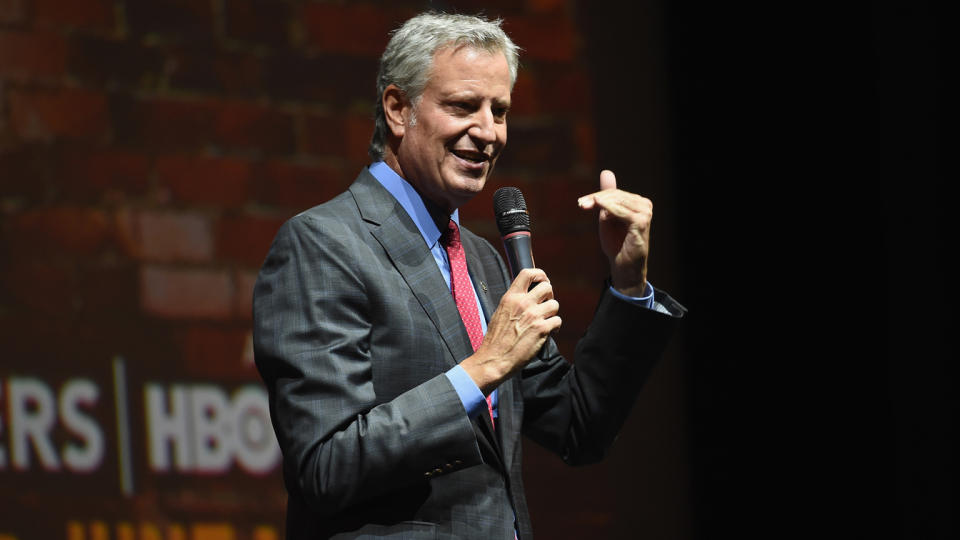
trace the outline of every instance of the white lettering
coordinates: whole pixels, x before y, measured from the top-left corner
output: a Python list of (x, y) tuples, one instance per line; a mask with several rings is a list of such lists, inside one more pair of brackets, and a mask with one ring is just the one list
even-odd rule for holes
[(230, 437), (230, 406), (223, 391), (213, 386), (205, 385), (197, 385), (192, 388), (191, 397), (192, 420), (194, 428), (193, 439), (196, 471), (204, 473), (216, 473), (225, 471), (230, 467), (233, 450)]
[(188, 471), (192, 469), (194, 460), (191, 454), (190, 428), (187, 417), (188, 405), (187, 389), (179, 385), (171, 386), (170, 397), (170, 413), (166, 415), (165, 392), (159, 384), (146, 384), (145, 389), (145, 402), (149, 442), (149, 460), (151, 468), (156, 471), (168, 471), (170, 467), (167, 442), (173, 444), (177, 471)]
[(67, 443), (62, 452), (63, 461), (70, 470), (77, 472), (89, 472), (95, 469), (101, 464), (104, 452), (104, 437), (98, 425), (90, 418), (80, 412), (80, 406), (91, 407), (97, 403), (99, 392), (98, 388), (92, 381), (85, 379), (76, 379), (68, 382), (61, 388), (59, 401), (60, 415), (64, 427), (83, 441), (83, 445)]
[(236, 441), (234, 445), (239, 465), (250, 473), (259, 474), (268, 472), (277, 464), (281, 456), (279, 447), (270, 421), (268, 400), (264, 390), (249, 386), (237, 391), (233, 399), (233, 424), (236, 428)]
[(147, 384), (145, 388), (145, 395), (151, 467), (156, 472), (170, 471), (169, 444), (174, 446), (176, 453), (176, 470), (180, 472), (194, 472), (204, 474), (216, 474), (226, 472), (235, 460), (242, 469), (253, 474), (263, 474), (272, 471), (280, 461), (281, 455), (270, 421), (268, 400), (264, 390), (253, 385), (240, 388), (232, 398), (219, 387), (205, 384), (189, 385), (174, 385), (169, 388), (169, 412), (167, 408), (168, 392), (158, 384)]
[(26, 470), (30, 467), (30, 454), (28, 444), (32, 442), (42, 466), (47, 470), (59, 470), (59, 462), (50, 436), (55, 420), (55, 404), (53, 392), (40, 380), (29, 378), (9, 378), (8, 383), (9, 415), (11, 447), (11, 460), (15, 469)]

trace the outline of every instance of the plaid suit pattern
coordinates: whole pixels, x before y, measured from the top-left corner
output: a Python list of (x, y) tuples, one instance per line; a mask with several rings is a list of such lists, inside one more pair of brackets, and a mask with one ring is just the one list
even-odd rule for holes
[[(500, 419), (495, 433), (486, 414), (470, 421), (444, 372), (473, 352), (453, 298), (413, 222), (393, 197), (365, 170), (347, 192), (286, 222), (276, 236), (254, 290), (254, 342), (256, 363), (270, 395), (272, 421), (283, 452), (284, 479), (288, 491), (287, 538), (355, 538), (392, 535), (405, 538), (513, 538), (515, 525), (523, 540), (532, 537), (520, 470), (520, 429), (573, 463), (595, 460), (613, 440), (642, 381), (665, 344), (676, 317), (641, 312), (603, 296), (596, 323), (579, 348), (578, 377), (550, 341), (523, 373), (500, 386)], [(502, 260), (490, 244), (462, 228), (461, 237), (484, 317), (489, 318), (510, 281)], [(612, 342), (634, 338), (638, 329), (651, 337), (642, 347)], [(668, 296), (657, 300), (673, 307)]]

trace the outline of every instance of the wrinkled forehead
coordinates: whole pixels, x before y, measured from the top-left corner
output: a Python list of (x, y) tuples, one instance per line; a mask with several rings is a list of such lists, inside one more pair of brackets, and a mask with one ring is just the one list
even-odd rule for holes
[[(514, 84), (514, 75), (510, 67), (509, 60), (503, 48), (494, 43), (487, 46), (478, 46), (471, 43), (461, 43), (454, 41), (440, 46), (434, 51), (429, 68), (426, 73), (426, 83), (434, 78), (437, 68), (437, 63), (438, 59), (445, 59), (449, 60), (458, 57), (470, 62), (478, 60), (486, 60), (490, 58), (499, 56), (504, 60), (510, 79), (510, 89), (511, 92)], [(443, 67), (449, 67), (448, 63)]]

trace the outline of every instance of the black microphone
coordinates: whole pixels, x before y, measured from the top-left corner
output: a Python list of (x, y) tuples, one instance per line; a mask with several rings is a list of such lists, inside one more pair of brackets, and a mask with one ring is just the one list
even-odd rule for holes
[(525, 201), (519, 189), (512, 187), (501, 187), (494, 194), (494, 211), (498, 229), (501, 235), (508, 261), (509, 268), (514, 279), (522, 269), (534, 267), (531, 246), (530, 219)]

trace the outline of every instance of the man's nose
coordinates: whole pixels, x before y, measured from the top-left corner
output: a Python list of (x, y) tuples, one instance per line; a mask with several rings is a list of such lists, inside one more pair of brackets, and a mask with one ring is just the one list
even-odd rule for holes
[(468, 134), (476, 141), (485, 145), (495, 142), (497, 136), (495, 128), (495, 121), (493, 113), (490, 109), (482, 108), (475, 113), (473, 126), (468, 130)]

